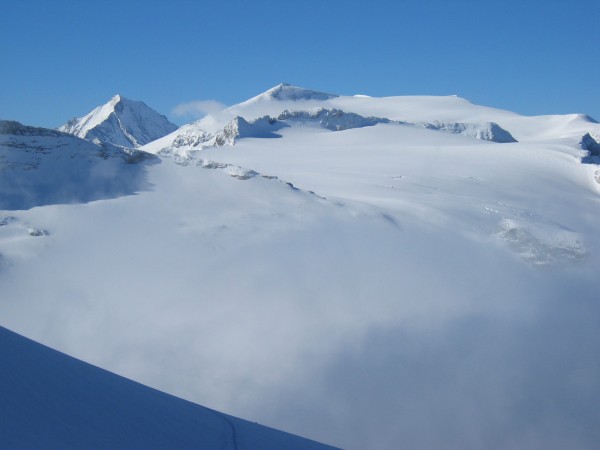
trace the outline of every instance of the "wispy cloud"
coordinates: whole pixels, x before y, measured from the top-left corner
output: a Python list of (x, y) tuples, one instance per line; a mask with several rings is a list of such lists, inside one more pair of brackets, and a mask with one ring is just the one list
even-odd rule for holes
[(177, 117), (184, 117), (197, 119), (210, 114), (215, 114), (221, 111), (227, 107), (226, 105), (215, 100), (197, 100), (178, 104), (172, 110), (172, 114)]

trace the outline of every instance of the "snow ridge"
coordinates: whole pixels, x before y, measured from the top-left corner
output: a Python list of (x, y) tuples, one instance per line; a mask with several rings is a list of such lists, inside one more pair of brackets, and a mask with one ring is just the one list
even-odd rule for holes
[(67, 134), (60, 131), (43, 128), (24, 125), (19, 122), (15, 121), (0, 120), (0, 135), (29, 136), (36, 136), (59, 137), (64, 136)]
[(472, 138), (499, 143), (518, 142), (511, 134), (494, 122), (474, 123), (446, 122), (411, 122), (395, 121), (385, 118), (371, 116), (365, 117), (355, 113), (342, 111), (336, 108), (315, 108), (310, 110), (284, 111), (276, 117), (266, 115), (253, 120), (247, 120), (243, 117), (237, 115), (219, 132), (212, 134), (191, 124), (186, 127), (181, 127), (183, 131), (174, 138), (170, 146), (173, 149), (199, 149), (216, 146), (234, 145), (237, 139), (250, 137), (257, 138), (270, 138), (281, 137), (276, 132), (282, 129), (297, 126), (313, 126), (322, 128), (332, 131), (339, 131), (374, 126), (378, 124), (390, 124), (414, 126), (434, 130), (459, 134)]
[(332, 109), (320, 108), (315, 111), (292, 111), (286, 110), (277, 117), (277, 121), (284, 121), (288, 123), (317, 124), (326, 129), (333, 131), (338, 131), (369, 126), (373, 126), (380, 123), (390, 123), (390, 119), (374, 117), (364, 117), (358, 114), (345, 112), (339, 109)]

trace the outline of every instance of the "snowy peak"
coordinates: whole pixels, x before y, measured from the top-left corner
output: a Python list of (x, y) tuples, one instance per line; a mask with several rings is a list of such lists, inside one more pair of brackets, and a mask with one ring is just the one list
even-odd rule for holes
[(118, 94), (111, 98), (111, 100), (109, 102), (110, 105), (115, 106), (123, 101), (129, 101), (126, 99), (124, 99)]
[(91, 141), (95, 139), (116, 145), (131, 147), (139, 147), (172, 132), (178, 128), (164, 117), (142, 102), (127, 99), (120, 95), (115, 95), (105, 104), (96, 108), (84, 117), (73, 119), (57, 129)]
[(286, 101), (311, 100), (327, 100), (338, 97), (338, 95), (321, 92), (298, 87), (286, 83), (282, 83), (247, 101), (252, 102), (273, 100)]

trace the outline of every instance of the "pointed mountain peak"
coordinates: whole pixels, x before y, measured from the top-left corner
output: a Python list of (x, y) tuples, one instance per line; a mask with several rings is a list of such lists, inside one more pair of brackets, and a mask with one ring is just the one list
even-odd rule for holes
[(143, 102), (139, 101), (131, 100), (119, 94), (116, 94), (105, 104), (99, 107), (101, 109), (105, 111), (111, 111), (115, 110), (122, 111), (126, 107), (136, 110), (143, 110), (145, 109), (154, 111), (150, 107)]
[(116, 95), (112, 97), (110, 101), (108, 103), (109, 105), (114, 106), (119, 103), (123, 100), (126, 100), (120, 94), (116, 94)]
[(110, 99), (107, 103), (96, 108), (84, 117), (73, 119), (59, 128), (59, 130), (90, 140), (98, 139), (103, 142), (129, 147), (138, 147), (164, 136), (179, 128), (141, 101), (135, 101), (127, 99), (118, 93)]
[(280, 84), (249, 100), (252, 101), (279, 100), (285, 101), (308, 100), (326, 100), (337, 97), (338, 95), (316, 91), (299, 87), (286, 83), (280, 83)]
[(283, 92), (285, 90), (289, 90), (289, 88), (300, 89), (302, 89), (294, 86), (288, 83), (281, 83), (266, 91), (269, 93), (275, 94)]

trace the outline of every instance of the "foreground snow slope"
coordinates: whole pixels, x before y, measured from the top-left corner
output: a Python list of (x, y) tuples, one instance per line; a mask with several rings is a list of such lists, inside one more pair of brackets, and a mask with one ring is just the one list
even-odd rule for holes
[(111, 144), (132, 147), (139, 147), (174, 131), (178, 127), (142, 102), (129, 100), (117, 94), (107, 103), (98, 107), (83, 117), (72, 119), (57, 130), (69, 133), (81, 138), (91, 140), (95, 139)]
[(0, 327), (0, 418), (0, 447), (8, 449), (58, 448), (178, 449), (204, 448), (212, 449), (327, 449), (331, 447), (227, 415), (160, 392), (85, 363), (41, 345)]
[[(177, 151), (157, 144), (158, 162), (140, 164), (143, 188), (81, 204), (47, 204), (27, 209), (8, 208), (0, 214), (0, 316), (6, 326), (97, 365), (217, 409), (347, 448), (590, 449), (599, 441), (600, 397), (600, 305), (599, 166), (580, 145), (583, 134), (596, 135), (599, 125), (583, 116), (526, 117), (478, 106), (456, 98), (414, 98), (316, 97), (295, 89), (287, 96), (248, 101), (275, 114), (324, 104), (363, 116), (410, 122), (498, 123), (520, 142), (498, 143), (409, 124), (385, 123), (336, 131), (309, 123), (297, 123), (251, 138), (243, 121), (237, 120), (239, 135), (232, 145), (205, 148), (182, 145)], [(221, 132), (232, 118), (212, 117), (216, 128), (205, 133)]]

